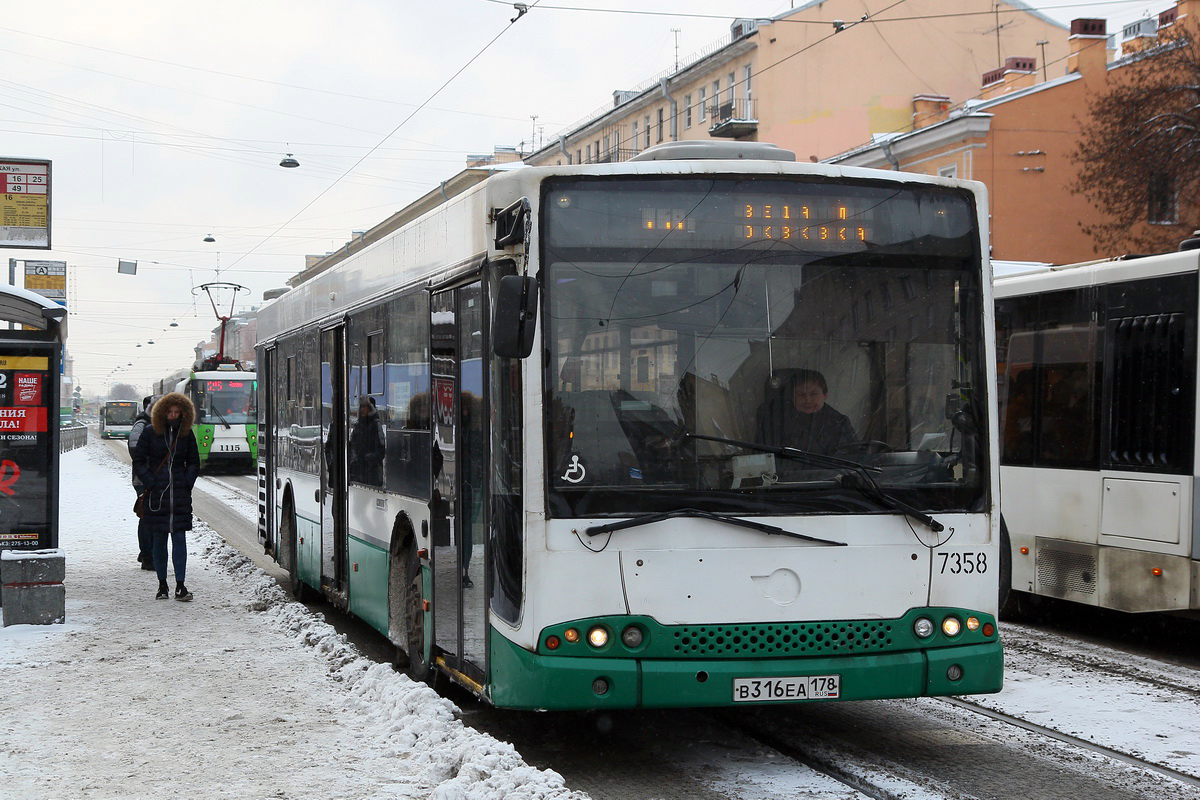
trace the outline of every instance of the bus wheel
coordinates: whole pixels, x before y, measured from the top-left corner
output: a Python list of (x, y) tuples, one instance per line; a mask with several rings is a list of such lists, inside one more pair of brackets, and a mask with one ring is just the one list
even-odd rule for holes
[(285, 505), (280, 527), (279, 538), (284, 544), (289, 557), (285, 566), (289, 574), (289, 588), (294, 598), (301, 603), (313, 602), (316, 598), (316, 593), (299, 578), (298, 561), (299, 563), (298, 545), (294, 510), (290, 500)]
[(1000, 566), (998, 596), (998, 618), (1005, 619), (1015, 619), (1018, 615), (1018, 598), (1019, 592), (1012, 591), (1012, 555), (1010, 539), (1006, 524), (1002, 516), (1000, 522), (1000, 537), (999, 546)]
[(430, 660), (432, 654), (425, 636), (425, 613), (424, 580), (416, 545), (409, 547), (406, 552), (404, 574), (406, 581), (405, 605), (406, 613), (405, 638), (406, 642), (407, 672), (414, 679), (434, 686), (437, 673)]

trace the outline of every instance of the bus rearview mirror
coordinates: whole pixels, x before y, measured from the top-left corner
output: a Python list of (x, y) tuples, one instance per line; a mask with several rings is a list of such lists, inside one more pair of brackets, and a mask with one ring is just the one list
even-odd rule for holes
[(538, 289), (537, 280), (531, 276), (512, 275), (502, 277), (499, 282), (492, 333), (493, 351), (498, 357), (525, 358), (532, 352), (534, 331), (536, 327), (536, 316)]

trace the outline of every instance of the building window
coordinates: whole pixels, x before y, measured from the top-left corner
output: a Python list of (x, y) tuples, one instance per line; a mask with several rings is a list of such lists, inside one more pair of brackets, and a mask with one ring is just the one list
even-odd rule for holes
[(639, 124), (636, 120), (632, 122), (632, 149), (634, 154), (638, 153), (639, 140)]
[(727, 102), (733, 104), (735, 97), (735, 86), (736, 80), (735, 73), (730, 72), (727, 77), (727, 82), (728, 86), (727, 91)]
[(939, 177), (948, 178), (957, 178), (957, 164), (952, 164), (939, 167), (937, 173)]
[(692, 127), (692, 95), (689, 94), (684, 96), (684, 105), (685, 109), (684, 116), (684, 125), (685, 129)]
[(644, 119), (645, 127), (645, 131), (644, 135), (645, 139), (645, 147), (649, 147), (651, 143), (651, 122), (649, 116), (645, 116)]
[(701, 123), (705, 121), (707, 116), (706, 101), (706, 89), (700, 87), (698, 97), (699, 97), (698, 108), (698, 118)]
[(749, 105), (752, 98), (751, 83), (752, 73), (752, 69), (750, 65), (746, 65), (743, 69), (744, 80), (744, 87), (743, 92), (747, 105), (746, 116), (750, 117)]
[(1152, 224), (1176, 224), (1178, 220), (1178, 197), (1174, 179), (1166, 173), (1156, 172), (1151, 175), (1148, 186), (1148, 222)]
[(661, 108), (657, 110), (657, 142), (662, 142), (664, 139), (664, 110)]
[(718, 114), (717, 107), (720, 102), (720, 81), (717, 80), (712, 83), (713, 114), (715, 118)]
[(603, 153), (606, 158), (610, 159), (612, 153), (611, 144), (611, 138), (607, 134), (604, 138), (604, 148)]
[(586, 147), (586, 153), (587, 163), (592, 163), (592, 148), (589, 143)]

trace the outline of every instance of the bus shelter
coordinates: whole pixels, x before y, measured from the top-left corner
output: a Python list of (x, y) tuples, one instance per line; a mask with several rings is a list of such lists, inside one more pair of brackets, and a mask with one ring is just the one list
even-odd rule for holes
[(0, 550), (31, 551), (58, 548), (59, 452), (59, 418), (62, 346), (66, 335), (66, 308), (31, 291), (0, 284), (0, 322), (10, 323), (0, 327)]

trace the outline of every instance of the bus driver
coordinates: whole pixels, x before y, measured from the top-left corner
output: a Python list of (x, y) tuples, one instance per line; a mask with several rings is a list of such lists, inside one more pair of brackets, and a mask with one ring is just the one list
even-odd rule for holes
[(826, 403), (829, 387), (821, 371), (801, 369), (791, 375), (778, 395), (765, 401), (758, 411), (758, 442), (769, 445), (789, 447), (829, 456), (839, 445), (858, 440), (849, 418)]

